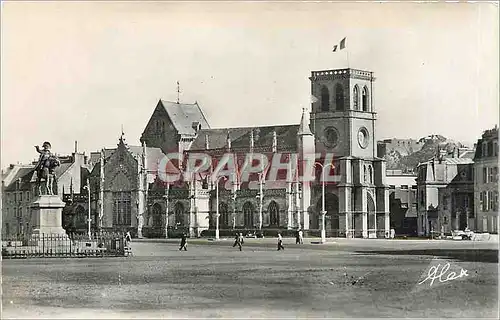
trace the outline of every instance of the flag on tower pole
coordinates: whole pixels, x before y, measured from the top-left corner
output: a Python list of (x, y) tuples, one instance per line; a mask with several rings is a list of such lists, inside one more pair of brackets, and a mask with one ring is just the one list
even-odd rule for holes
[(333, 50), (334, 53), (335, 51), (336, 53), (337, 49), (341, 50), (345, 48), (346, 37), (344, 37), (340, 42), (340, 44), (338, 45), (334, 45)]

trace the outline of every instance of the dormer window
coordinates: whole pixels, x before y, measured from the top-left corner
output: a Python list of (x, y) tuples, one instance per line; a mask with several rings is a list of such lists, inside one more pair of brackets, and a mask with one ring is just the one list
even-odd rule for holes
[(195, 132), (195, 133), (199, 131), (200, 129), (201, 131), (201, 125), (198, 121), (194, 121), (193, 123), (192, 121), (192, 127)]

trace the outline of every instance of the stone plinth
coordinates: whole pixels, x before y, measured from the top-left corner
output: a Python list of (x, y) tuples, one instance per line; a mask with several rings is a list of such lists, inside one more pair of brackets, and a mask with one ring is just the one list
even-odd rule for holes
[(65, 231), (62, 226), (62, 211), (66, 204), (56, 195), (41, 195), (31, 204), (32, 212), (33, 237), (37, 237), (43, 234), (47, 234), (67, 236)]

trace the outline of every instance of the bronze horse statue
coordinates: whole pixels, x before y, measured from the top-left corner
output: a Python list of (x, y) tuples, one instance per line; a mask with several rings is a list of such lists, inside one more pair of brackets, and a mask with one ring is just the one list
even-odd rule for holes
[[(40, 167), (36, 169), (37, 177), (36, 183), (38, 187), (38, 195), (54, 195), (54, 181), (56, 177), (54, 170), (60, 165), (60, 161), (54, 156), (50, 156), (48, 160), (45, 164)], [(43, 185), (43, 190), (42, 187), (42, 178), (45, 182)]]

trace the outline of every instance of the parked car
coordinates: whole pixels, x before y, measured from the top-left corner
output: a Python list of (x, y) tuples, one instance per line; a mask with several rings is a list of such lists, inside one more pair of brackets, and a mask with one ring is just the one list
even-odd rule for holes
[(461, 230), (455, 231), (452, 233), (453, 239), (470, 240), (472, 240), (474, 233), (473, 231), (467, 229), (463, 231)]

